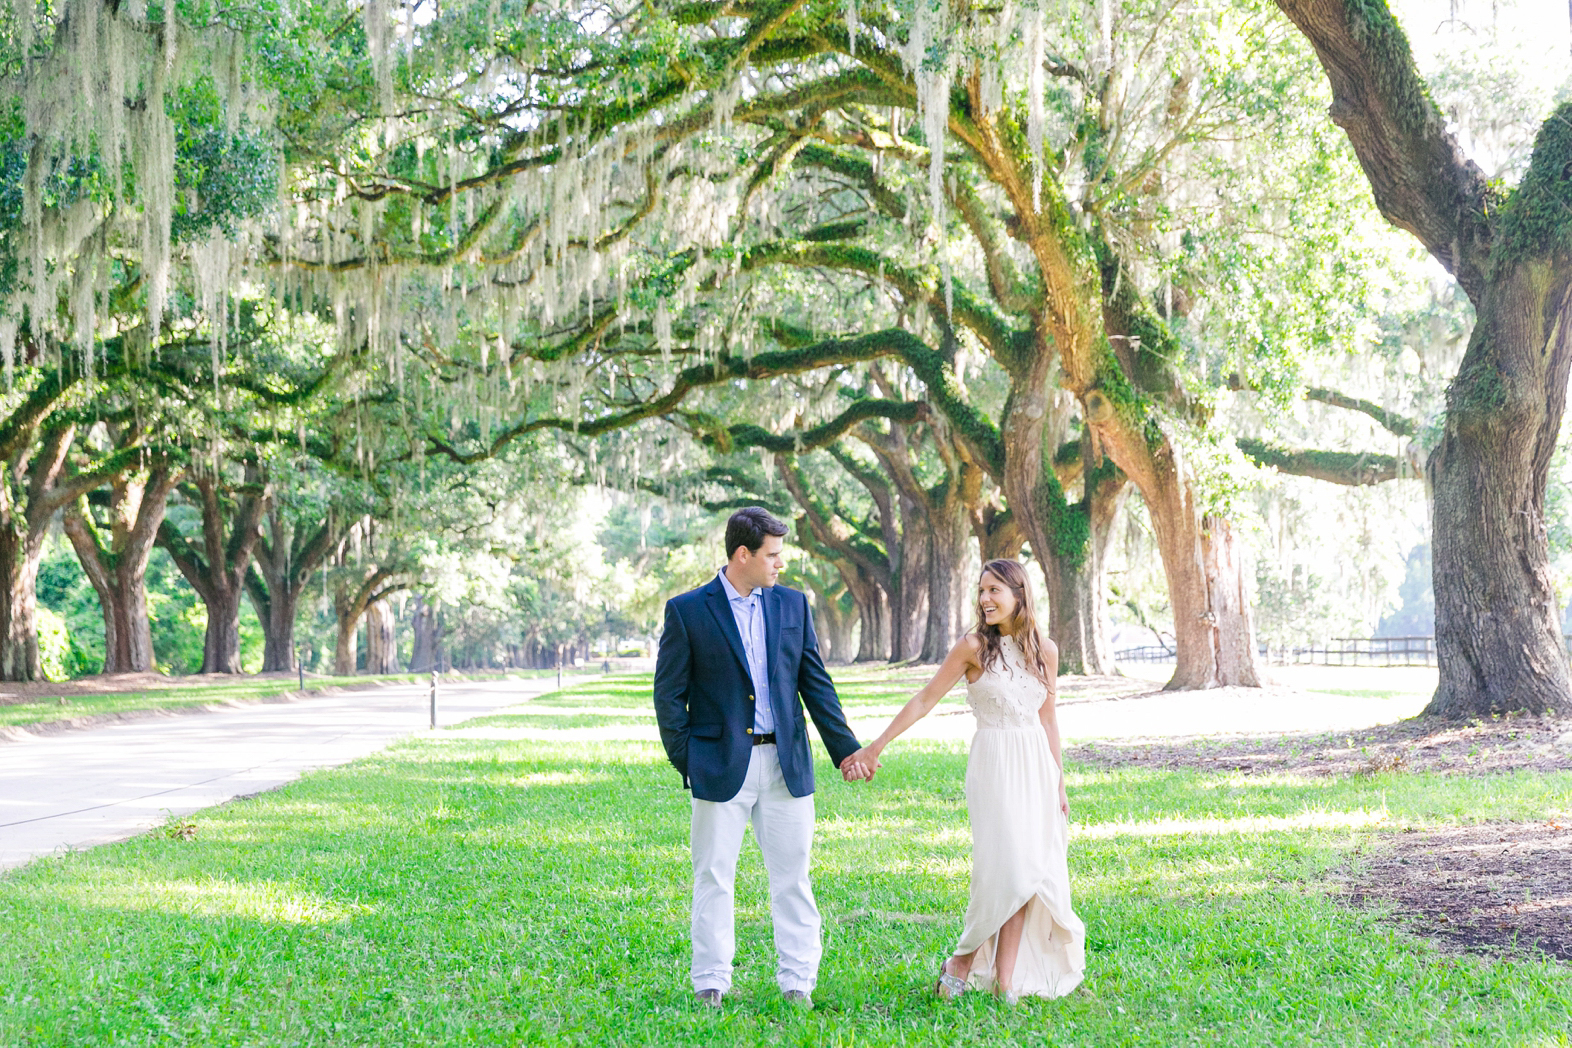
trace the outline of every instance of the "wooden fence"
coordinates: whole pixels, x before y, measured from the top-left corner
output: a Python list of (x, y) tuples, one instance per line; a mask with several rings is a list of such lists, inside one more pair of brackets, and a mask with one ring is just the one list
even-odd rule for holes
[[(1434, 638), (1429, 636), (1377, 638), (1333, 638), (1320, 643), (1299, 646), (1279, 645), (1260, 645), (1259, 652), (1263, 661), (1272, 665), (1389, 666), (1436, 666), (1437, 662)], [(1125, 649), (1115, 653), (1116, 661), (1161, 663), (1174, 662), (1173, 648), (1159, 645)], [(1567, 651), (1572, 654), (1572, 635), (1566, 635), (1564, 641)]]

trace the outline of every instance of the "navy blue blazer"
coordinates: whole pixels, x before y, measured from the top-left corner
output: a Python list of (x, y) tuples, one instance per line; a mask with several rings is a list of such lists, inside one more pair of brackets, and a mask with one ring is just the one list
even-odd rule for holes
[[(741, 790), (751, 757), (755, 702), (741, 637), (723, 586), (718, 576), (705, 585), (667, 601), (654, 682), (654, 704), (662, 740), (669, 758), (697, 799), (728, 802)], [(761, 590), (765, 622), (768, 677), (779, 759), (790, 794), (800, 797), (814, 792), (814, 778), (803, 707), (810, 713), (833, 762), (838, 765), (861, 746), (847, 725), (834, 686), (823, 664), (805, 594), (779, 585)]]

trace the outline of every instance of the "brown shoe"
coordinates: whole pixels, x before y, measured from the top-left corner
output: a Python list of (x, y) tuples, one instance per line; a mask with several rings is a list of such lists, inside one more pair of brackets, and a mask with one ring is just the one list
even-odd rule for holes
[(722, 1007), (723, 991), (714, 988), (696, 991), (695, 998), (698, 1003), (713, 1009), (718, 1010)]

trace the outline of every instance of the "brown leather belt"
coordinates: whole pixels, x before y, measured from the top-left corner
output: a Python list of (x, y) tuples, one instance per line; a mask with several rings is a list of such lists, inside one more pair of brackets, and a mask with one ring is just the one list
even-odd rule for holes
[(777, 742), (775, 733), (771, 732), (769, 733), (756, 733), (752, 735), (753, 746), (768, 745), (773, 745)]

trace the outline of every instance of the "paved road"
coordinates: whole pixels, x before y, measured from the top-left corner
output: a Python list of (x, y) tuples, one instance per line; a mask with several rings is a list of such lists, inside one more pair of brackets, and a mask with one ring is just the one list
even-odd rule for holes
[[(307, 770), (336, 765), (376, 752), (397, 738), (428, 728), (429, 711), (426, 685), (399, 685), (273, 704), (134, 721), (0, 745), (0, 869), (19, 865), (36, 856), (127, 838), (161, 823), (170, 815), (183, 814), (289, 782)], [(513, 704), (556, 687), (554, 679), (445, 683), (440, 692), (439, 724), (451, 724)]]

